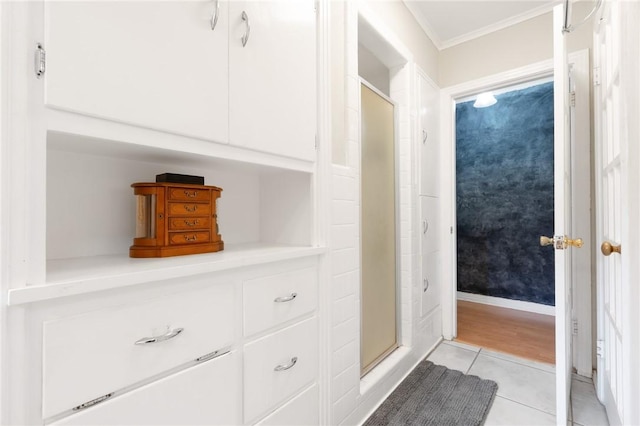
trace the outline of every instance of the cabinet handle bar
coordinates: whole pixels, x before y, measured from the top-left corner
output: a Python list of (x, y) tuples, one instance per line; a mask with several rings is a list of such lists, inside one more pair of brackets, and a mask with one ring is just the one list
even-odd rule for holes
[(243, 21), (245, 22), (246, 28), (245, 34), (242, 37), (242, 43), (243, 47), (245, 47), (249, 39), (250, 33), (251, 27), (250, 29), (250, 24), (249, 19), (247, 13), (243, 11), (241, 16)]
[(176, 329), (169, 330), (164, 334), (159, 336), (147, 337), (142, 338), (138, 340), (133, 344), (137, 345), (142, 345), (162, 342), (173, 338), (177, 336), (183, 332), (184, 328), (174, 328)]
[(211, 31), (215, 30), (217, 23), (219, 15), (219, 0), (215, 0), (214, 12), (213, 13), (211, 17)]
[(282, 364), (275, 367), (274, 370), (275, 371), (280, 372), (278, 371), (283, 371), (287, 370), (291, 368), (296, 364), (298, 359), (297, 357), (292, 357), (294, 358), (291, 358), (290, 362), (286, 364)]
[(278, 297), (274, 299), (274, 302), (279, 303), (288, 302), (293, 300), (297, 297), (297, 293), (294, 292), (287, 296)]

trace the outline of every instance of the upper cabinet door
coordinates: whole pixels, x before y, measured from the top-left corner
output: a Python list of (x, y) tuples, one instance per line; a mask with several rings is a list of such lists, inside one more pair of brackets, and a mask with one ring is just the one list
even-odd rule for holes
[(419, 74), (419, 121), (421, 162), (420, 171), (420, 195), (438, 196), (439, 176), (439, 101), (439, 89), (425, 78)]
[(229, 47), (230, 81), (230, 143), (253, 149), (306, 160), (313, 160), (315, 156), (316, 112), (316, 16), (313, 0), (267, 0), (263, 1), (232, 1), (229, 6), (230, 34)]
[[(228, 5), (225, 1), (113, 1), (47, 1), (45, 9), (45, 48), (47, 52), (47, 69), (45, 75), (45, 103), (50, 107), (177, 134), (226, 143), (228, 139)], [(217, 12), (217, 24), (211, 29)]]

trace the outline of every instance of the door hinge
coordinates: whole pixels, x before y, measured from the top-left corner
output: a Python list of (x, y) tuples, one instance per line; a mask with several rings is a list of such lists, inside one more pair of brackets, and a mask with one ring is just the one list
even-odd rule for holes
[(577, 336), (578, 334), (578, 320), (576, 319), (572, 319), (572, 335)]
[(593, 70), (593, 84), (594, 86), (598, 86), (601, 84), (600, 77), (600, 67), (594, 67)]
[(109, 393), (107, 394), (102, 396), (95, 399), (79, 405), (73, 408), (73, 411), (77, 411), (85, 409), (91, 407), (100, 403), (112, 397), (114, 393)]
[(569, 97), (570, 101), (570, 105), (571, 107), (575, 107), (576, 105), (576, 95), (575, 91), (571, 91), (573, 92), (570, 92)]
[(34, 61), (35, 73), (37, 78), (41, 78), (45, 72), (46, 66), (46, 53), (41, 43), (37, 43), (34, 57)]
[(602, 358), (604, 355), (604, 341), (602, 340), (597, 340), (596, 343), (596, 356)]

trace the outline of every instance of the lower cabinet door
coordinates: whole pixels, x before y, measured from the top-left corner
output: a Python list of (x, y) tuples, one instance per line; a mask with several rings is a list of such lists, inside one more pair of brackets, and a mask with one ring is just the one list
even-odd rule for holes
[(421, 314), (422, 317), (426, 316), (435, 308), (440, 305), (440, 274), (439, 270), (440, 266), (440, 252), (437, 251), (423, 256), (422, 281)]
[(53, 425), (75, 425), (80, 426), (101, 425), (233, 425), (241, 423), (240, 363), (238, 353), (229, 353), (221, 357), (187, 369), (160, 380), (91, 407), (53, 423)]
[(262, 426), (304, 426), (319, 425), (319, 397), (318, 384), (314, 385), (297, 396), (276, 411), (256, 424)]
[(315, 317), (264, 337), (245, 346), (244, 353), (244, 423), (254, 422), (315, 382), (318, 375), (318, 342), (317, 321)]

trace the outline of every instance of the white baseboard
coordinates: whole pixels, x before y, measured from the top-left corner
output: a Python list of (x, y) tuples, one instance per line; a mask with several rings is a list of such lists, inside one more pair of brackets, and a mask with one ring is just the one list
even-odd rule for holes
[(501, 298), (458, 291), (457, 294), (457, 299), (460, 300), (507, 308), (530, 312), (547, 315), (555, 316), (555, 307), (536, 303)]

